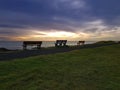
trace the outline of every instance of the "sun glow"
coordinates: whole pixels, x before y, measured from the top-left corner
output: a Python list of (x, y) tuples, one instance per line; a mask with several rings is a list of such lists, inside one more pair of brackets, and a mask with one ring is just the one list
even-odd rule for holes
[(77, 37), (77, 34), (70, 32), (61, 31), (59, 32), (53, 32), (47, 33), (47, 36), (50, 37)]
[[(115, 35), (119, 35), (119, 34), (119, 32), (114, 31), (116, 30), (111, 31), (107, 32), (109, 31), (100, 32), (102, 33), (97, 32), (93, 33), (88, 32), (88, 33), (83, 32), (79, 32), (82, 30), (77, 29), (80, 31), (78, 32), (74, 32), (66, 31), (60, 30), (62, 31), (52, 30), (47, 31), (49, 30), (32, 30), (29, 32), (25, 31), (27, 32), (25, 32), (26, 34), (13, 37), (9, 38), (10, 41), (11, 40), (17, 41), (21, 40), (19, 41), (23, 40), (21, 41), (26, 40), (37, 40), (48, 41), (52, 41), (62, 39), (71, 40), (69, 41), (82, 40), (91, 40), (95, 39), (93, 40), (100, 39), (108, 38), (112, 37), (110, 38), (115, 37), (110, 33), (118, 33), (118, 34)], [(8, 37), (3, 36), (5, 37), (3, 38), (8, 38)]]
[(23, 36), (15, 37), (14, 40), (40, 40), (47, 41), (45, 40), (50, 41), (51, 41), (59, 39), (65, 39), (74, 41), (75, 40), (80, 40), (78, 39), (84, 40), (90, 36), (84, 33), (80, 32), (73, 33), (75, 32), (61, 31), (52, 30), (50, 31), (46, 31), (32, 30), (31, 32)]
[(62, 31), (43, 31), (45, 32), (41, 31), (34, 31), (34, 35), (32, 36), (37, 37), (74, 37), (72, 38), (77, 37), (78, 37), (78, 34), (72, 32)]

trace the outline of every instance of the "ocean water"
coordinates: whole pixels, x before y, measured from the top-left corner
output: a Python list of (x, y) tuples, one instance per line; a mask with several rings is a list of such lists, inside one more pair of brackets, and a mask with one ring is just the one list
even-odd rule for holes
[[(22, 41), (0, 41), (0, 48), (8, 48), (6, 49), (16, 50), (16, 49), (20, 50), (24, 47), (22, 47), (23, 43)], [(55, 45), (55, 43), (54, 45), (55, 41), (43, 41), (41, 48), (42, 47), (54, 47)], [(77, 45), (77, 41), (69, 41), (68, 40), (67, 45), (72, 46)], [(92, 41), (86, 41), (85, 44), (91, 44), (95, 42)], [(26, 48), (31, 49), (36, 46), (29, 46)]]

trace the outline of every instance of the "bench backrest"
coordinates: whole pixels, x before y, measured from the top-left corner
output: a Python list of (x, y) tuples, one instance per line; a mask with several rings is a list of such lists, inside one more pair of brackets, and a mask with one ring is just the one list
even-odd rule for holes
[(67, 42), (67, 40), (56, 40), (55, 46), (65, 46)]
[(82, 43), (82, 45), (86, 42), (84, 41), (79, 41), (78, 40), (77, 45), (81, 45)]
[(41, 45), (42, 43), (42, 41), (25, 41), (24, 40), (23, 45)]

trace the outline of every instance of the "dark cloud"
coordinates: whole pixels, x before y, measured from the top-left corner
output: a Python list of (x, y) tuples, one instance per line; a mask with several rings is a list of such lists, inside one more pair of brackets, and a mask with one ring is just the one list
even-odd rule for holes
[(92, 15), (99, 18), (103, 19), (107, 24), (112, 25), (117, 25), (115, 24), (119, 25), (120, 23), (120, 22), (119, 22), (115, 20), (120, 19), (119, 17), (120, 15), (120, 4), (119, 6), (120, 1), (118, 0), (87, 0), (87, 4), (88, 2), (91, 8)]
[[(75, 2), (71, 0), (52, 0), (54, 1), (46, 0), (34, 0), (36, 1), (30, 0), (10, 0), (12, 1), (5, 0), (1, 0), (0, 3), (0, 8), (1, 12), (0, 13), (2, 14), (0, 18), (2, 23), (3, 22), (8, 23), (8, 22), (15, 23), (13, 24), (17, 23), (21, 25), (26, 25), (34, 27), (44, 26), (48, 28), (50, 26), (52, 26), (52, 27), (49, 28), (54, 28), (57, 26), (53, 26), (52, 25), (57, 24), (63, 24), (67, 26), (68, 25), (70, 20), (73, 21), (71, 20), (80, 21), (84, 21), (82, 20), (88, 16), (85, 16), (86, 10), (86, 8), (85, 10), (81, 4), (81, 7), (78, 7), (77, 4), (71, 4)], [(76, 2), (74, 3), (80, 3), (81, 0), (75, 0)], [(59, 18), (64, 18), (61, 20), (59, 19), (55, 20), (56, 17)], [(62, 20), (64, 19), (68, 19), (68, 21), (64, 20)], [(9, 26), (11, 25), (6, 25)], [(58, 29), (57, 27), (56, 29)], [(63, 29), (62, 27), (61, 29)]]
[(21, 36), (23, 35), (27, 35), (29, 33), (26, 33), (30, 31), (28, 30), (23, 30), (21, 29), (17, 30), (19, 29), (15, 30), (17, 29), (4, 28), (0, 28), (0, 35), (5, 36), (12, 36), (10, 37), (15, 36), (13, 37), (18, 36), (22, 35)]
[(0, 27), (3, 28), (26, 28), (24, 26), (20, 25), (16, 25), (4, 24), (0, 24)]

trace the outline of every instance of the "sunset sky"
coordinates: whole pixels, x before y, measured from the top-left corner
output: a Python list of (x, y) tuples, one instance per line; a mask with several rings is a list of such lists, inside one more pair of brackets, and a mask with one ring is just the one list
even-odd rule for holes
[(39, 40), (52, 41), (58, 39), (65, 39), (74, 41), (75, 40), (100, 41), (98, 40), (120, 40), (120, 0), (0, 0), (0, 41), (6, 41), (10, 40), (14, 41), (31, 40)]

